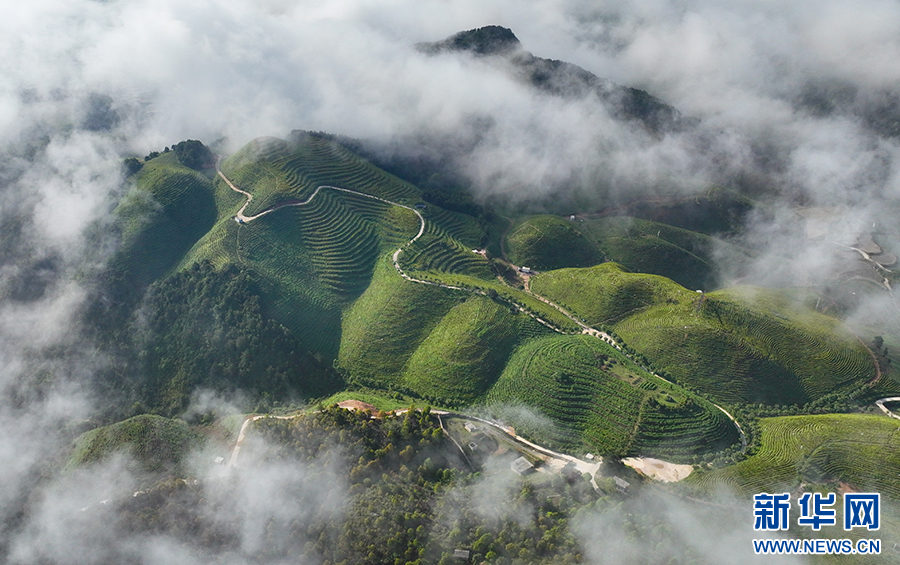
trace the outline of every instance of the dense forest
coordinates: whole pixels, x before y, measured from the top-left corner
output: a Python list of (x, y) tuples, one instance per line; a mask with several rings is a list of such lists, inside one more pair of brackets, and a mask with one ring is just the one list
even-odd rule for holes
[(264, 315), (251, 273), (231, 265), (217, 271), (210, 262), (202, 262), (151, 285), (137, 305), (128, 311), (128, 321), (123, 332), (112, 326), (98, 336), (119, 361), (101, 374), (100, 383), (109, 398), (119, 398), (118, 406), (129, 406), (129, 414), (152, 413), (170, 416), (178, 415), (186, 409), (192, 392), (200, 387), (220, 391), (243, 390), (253, 395), (264, 409), (271, 400), (300, 396), (321, 396), (333, 391), (337, 383), (337, 374), (310, 356), (287, 329)]
[[(168, 480), (140, 495), (122, 501), (117, 509), (123, 534), (147, 532), (172, 536), (216, 556), (233, 552), (259, 563), (291, 561), (334, 564), (439, 563), (479, 563), (485, 560), (497, 564), (576, 563), (585, 561), (584, 521), (597, 525), (594, 542), (617, 545), (620, 526), (631, 541), (655, 538), (645, 555), (653, 562), (694, 562), (699, 556), (680, 539), (664, 518), (647, 514), (640, 497), (617, 492), (610, 478), (598, 479), (599, 492), (580, 473), (536, 473), (521, 477), (493, 458), (473, 471), (446, 436), (437, 418), (429, 409), (376, 415), (333, 406), (290, 419), (263, 418), (255, 422), (235, 474), (227, 481)], [(285, 489), (279, 500), (289, 510), (247, 508), (239, 491), (266, 477), (281, 464), (305, 478)], [(615, 535), (601, 517), (608, 513), (615, 513)], [(247, 531), (259, 531), (258, 543), (248, 543)], [(676, 548), (685, 559), (668, 561)], [(605, 473), (622, 472), (621, 468), (609, 467)]]

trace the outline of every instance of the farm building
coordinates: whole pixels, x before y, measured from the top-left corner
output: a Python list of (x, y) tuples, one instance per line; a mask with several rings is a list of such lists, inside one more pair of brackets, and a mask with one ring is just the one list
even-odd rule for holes
[(615, 475), (613, 478), (615, 484), (618, 491), (623, 493), (627, 493), (629, 486), (630, 488), (630, 483), (621, 478)]

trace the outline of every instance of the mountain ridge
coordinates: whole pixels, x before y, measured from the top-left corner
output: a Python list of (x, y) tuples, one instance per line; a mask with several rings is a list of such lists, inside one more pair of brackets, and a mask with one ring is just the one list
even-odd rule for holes
[(414, 46), (421, 52), (432, 55), (448, 52), (468, 52), (483, 58), (501, 58), (509, 63), (514, 78), (546, 93), (566, 97), (585, 98), (590, 95), (595, 95), (614, 117), (621, 120), (641, 122), (650, 132), (659, 135), (681, 131), (696, 125), (697, 120), (683, 117), (680, 111), (644, 90), (621, 85), (597, 76), (583, 68), (566, 62), (538, 57), (526, 51), (511, 29), (495, 25), (482, 27), (459, 32), (441, 41), (419, 43)]

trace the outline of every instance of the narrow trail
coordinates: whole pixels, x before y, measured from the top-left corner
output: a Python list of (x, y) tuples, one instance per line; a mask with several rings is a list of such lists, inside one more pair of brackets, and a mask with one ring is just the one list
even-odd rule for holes
[[(289, 202), (275, 205), (252, 216), (246, 216), (244, 212), (253, 199), (253, 195), (237, 187), (225, 176), (220, 167), (222, 157), (218, 156), (215, 164), (216, 172), (232, 190), (245, 196), (247, 199), (234, 217), (239, 224), (244, 225), (284, 207), (308, 205), (319, 193), (322, 189), (330, 189), (372, 199), (412, 211), (419, 218), (420, 226), (416, 235), (392, 254), (392, 264), (401, 277), (408, 281), (447, 289), (464, 291), (485, 296), (489, 295), (486, 291), (419, 279), (410, 276), (403, 270), (399, 262), (400, 254), (414, 243), (424, 234), (425, 220), (421, 213), (412, 207), (369, 194), (345, 188), (328, 185), (321, 185), (303, 202)], [(588, 325), (562, 307), (529, 289), (527, 293), (558, 311), (572, 321), (581, 329), (581, 333), (602, 339), (619, 351), (623, 351), (622, 346), (608, 334)], [(551, 330), (564, 335), (571, 335), (552, 323), (527, 310), (523, 305), (510, 301), (519, 311), (528, 315)], [(732, 421), (740, 435), (743, 447), (742, 451), (746, 450), (747, 442), (744, 432), (735, 418), (721, 407), (713, 404)], [(672, 382), (645, 368), (650, 373), (673, 386)], [(232, 458), (236, 460), (237, 455), (233, 454)], [(504, 234), (509, 231), (509, 227)]]

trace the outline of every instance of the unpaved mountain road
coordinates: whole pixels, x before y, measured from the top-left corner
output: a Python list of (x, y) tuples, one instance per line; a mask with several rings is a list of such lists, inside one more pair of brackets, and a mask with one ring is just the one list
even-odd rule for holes
[(900, 420), (900, 417), (885, 406), (885, 403), (890, 402), (900, 402), (900, 397), (888, 397), (877, 400), (875, 403), (878, 408), (884, 412), (888, 416)]

